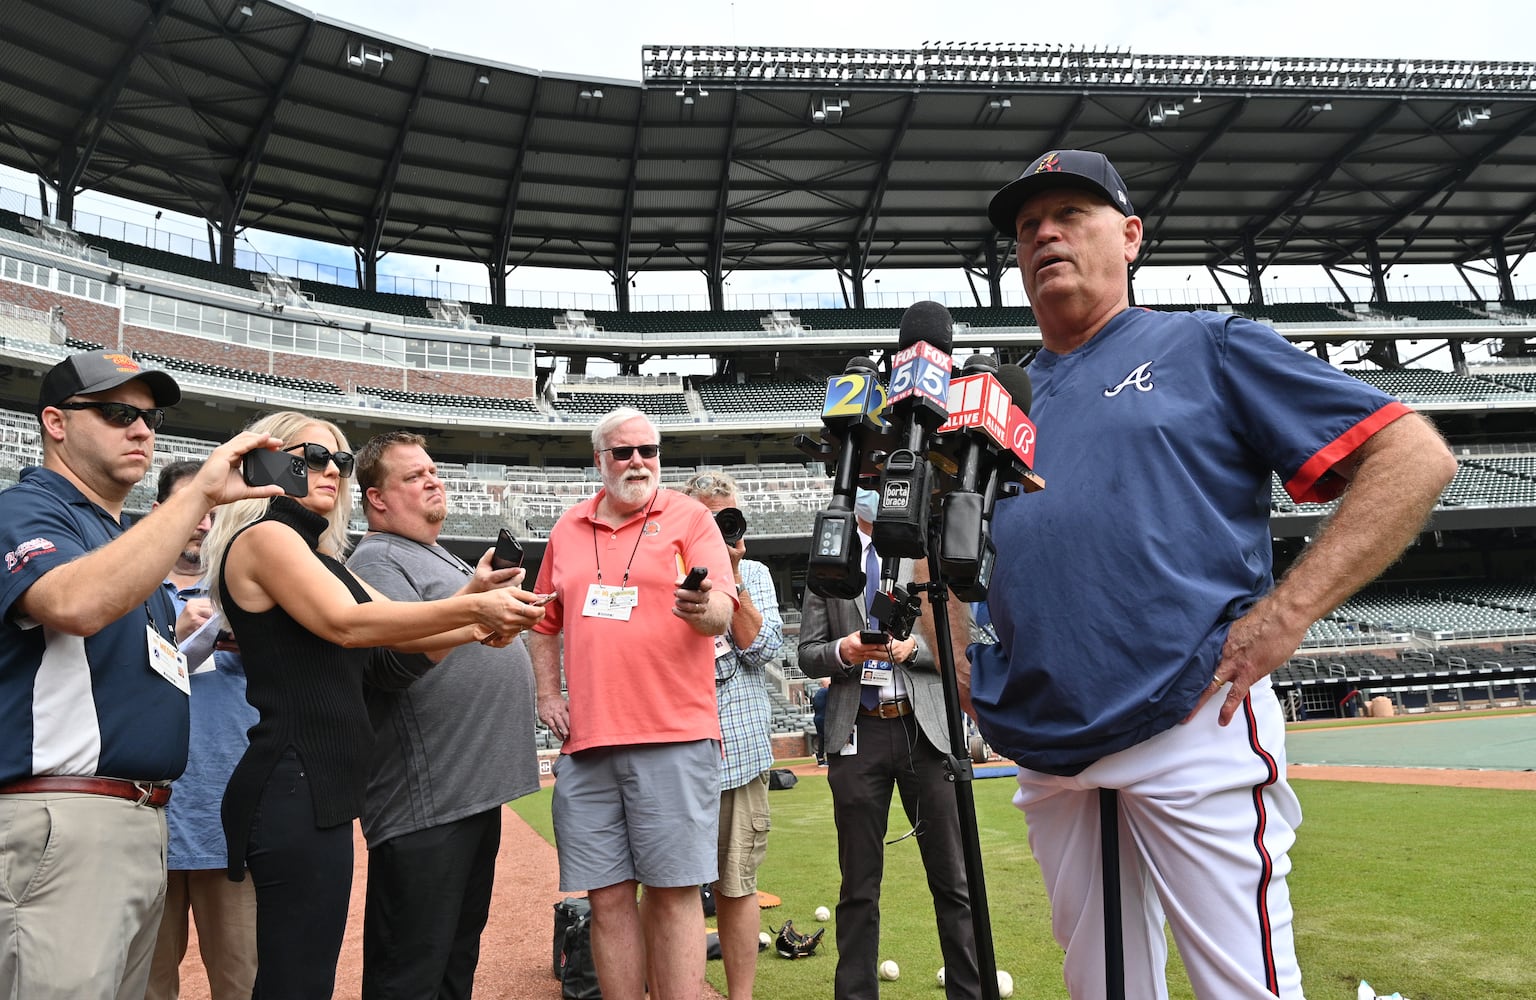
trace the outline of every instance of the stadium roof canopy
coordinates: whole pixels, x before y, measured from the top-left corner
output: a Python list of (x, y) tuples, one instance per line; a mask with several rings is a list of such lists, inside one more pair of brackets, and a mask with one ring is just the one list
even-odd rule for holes
[(412, 45), (272, 0), (5, 0), (0, 12), (0, 160), (58, 185), (60, 217), (88, 189), (209, 220), (230, 260), (236, 233), (250, 227), (354, 247), (369, 285), (379, 256), (394, 252), (477, 261), (489, 268), (494, 297), (515, 265), (594, 268), (626, 277), (643, 269), (703, 271), (718, 305), (721, 278), (734, 269), (837, 268), (851, 279), (860, 304), (863, 274), (876, 267), (968, 267), (995, 283), (1012, 250), (985, 223), (987, 198), (1039, 152), (1066, 146), (1101, 149), (1116, 161), (1150, 233), (1144, 263), (1227, 268), (1255, 279), (1270, 264), (1317, 264), (1379, 273), (1393, 264), (1493, 262), (1507, 284), (1508, 263), (1536, 240), (1536, 64), (1163, 55), (1051, 46), (929, 44), (915, 50), (652, 46), (643, 49), (640, 83), (538, 72)]

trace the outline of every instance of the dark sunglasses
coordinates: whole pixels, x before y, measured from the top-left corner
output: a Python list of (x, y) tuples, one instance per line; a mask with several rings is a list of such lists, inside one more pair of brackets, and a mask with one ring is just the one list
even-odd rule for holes
[(344, 451), (333, 452), (318, 443), (305, 443), (289, 446), (283, 449), (286, 452), (303, 449), (303, 459), (310, 470), (322, 473), (326, 471), (329, 464), (335, 462), (341, 478), (350, 478), (355, 466), (355, 457), (352, 453)]
[(56, 408), (62, 410), (72, 410), (93, 409), (98, 411), (106, 422), (116, 427), (127, 428), (142, 417), (150, 431), (157, 431), (163, 424), (167, 412), (162, 408), (152, 408), (142, 409), (129, 404), (113, 401), (77, 401), (56, 404)]
[(629, 461), (637, 450), (643, 459), (654, 459), (660, 454), (660, 444), (646, 444), (637, 446), (618, 446), (602, 450), (610, 453), (616, 461)]

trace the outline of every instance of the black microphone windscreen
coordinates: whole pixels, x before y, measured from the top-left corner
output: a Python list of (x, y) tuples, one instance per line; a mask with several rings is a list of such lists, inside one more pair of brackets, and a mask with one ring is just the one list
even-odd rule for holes
[(914, 303), (906, 309), (900, 321), (899, 338), (899, 350), (920, 342), (925, 342), (946, 354), (952, 353), (953, 339), (953, 321), (947, 308), (938, 302), (925, 300)]
[(1016, 365), (1004, 365), (998, 372), (998, 380), (1011, 396), (1013, 404), (1028, 415), (1032, 401), (1032, 383), (1027, 371)]
[(996, 359), (991, 356), (977, 353), (967, 356), (961, 365), (961, 371), (967, 374), (984, 373), (998, 373), (999, 369)]
[(845, 373), (860, 372), (873, 372), (877, 371), (877, 363), (868, 357), (854, 357), (849, 360), (845, 367)]

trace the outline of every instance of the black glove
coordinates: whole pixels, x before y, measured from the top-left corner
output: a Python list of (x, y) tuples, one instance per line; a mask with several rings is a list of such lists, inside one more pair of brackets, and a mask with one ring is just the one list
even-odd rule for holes
[(791, 921), (787, 919), (778, 932), (776, 939), (776, 950), (780, 957), (792, 960), (813, 955), (825, 932), (825, 928), (821, 928), (809, 936), (801, 934), (795, 930)]

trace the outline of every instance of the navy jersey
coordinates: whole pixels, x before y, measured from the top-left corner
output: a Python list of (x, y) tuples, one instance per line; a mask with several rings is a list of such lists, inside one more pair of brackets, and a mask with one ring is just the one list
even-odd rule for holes
[(1046, 479), (1046, 490), (999, 502), (992, 528), (999, 555), (987, 602), (999, 644), (973, 647), (972, 693), (984, 737), (1002, 754), (1034, 770), (1071, 775), (1101, 757), (1141, 742), (1183, 720), (1210, 682), (1230, 625), (1271, 588), (1270, 475), (1274, 470), (1296, 500), (1320, 501), (1339, 495), (1345, 482), (1328, 470), (1377, 430), (1410, 411), (1399, 402), (1298, 349), (1267, 327), (1242, 318), (1209, 312), (1163, 313), (1128, 308), (1079, 349), (1063, 356), (1042, 350), (1029, 367), (1034, 389), (1031, 415), (1040, 430), (1036, 470)]
[(43, 574), (104, 545), (121, 534), (121, 526), (65, 478), (45, 468), (27, 468), (18, 484), (0, 493), (0, 547), (6, 561), (0, 585), (0, 783), (38, 775), (94, 775), (139, 780), (169, 780), (182, 774), (188, 751), (189, 709), (187, 696), (152, 670), (148, 655), (148, 629), (152, 624), (163, 637), (173, 639), (176, 613), (170, 598), (158, 586), (143, 604), (89, 638), (69, 635), (37, 625), (21, 616), (17, 601)]

